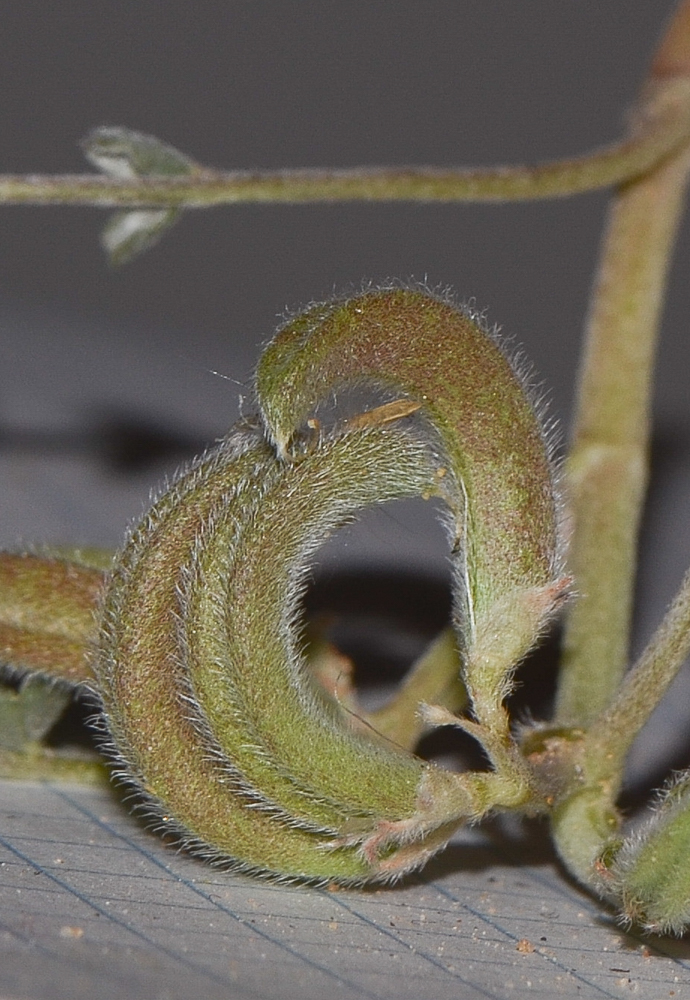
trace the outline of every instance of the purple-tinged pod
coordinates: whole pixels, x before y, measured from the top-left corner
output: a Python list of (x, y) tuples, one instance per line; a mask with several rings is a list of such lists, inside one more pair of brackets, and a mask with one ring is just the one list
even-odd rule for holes
[(285, 466), (258, 433), (238, 432), (173, 484), (134, 531), (116, 563), (105, 599), (96, 671), (114, 751), (121, 773), (144, 790), (152, 810), (189, 842), (213, 857), (281, 878), (333, 879), (349, 882), (390, 879), (420, 864), (443, 845), (459, 822), (487, 808), (482, 778), (476, 783), (354, 732), (315, 688), (301, 656), (295, 626), (297, 603), (309, 558), (327, 531), (349, 519), (362, 504), (429, 491), (435, 478), (428, 447), (395, 430), (372, 428), (323, 441), (299, 466)]
[(267, 431), (281, 457), (288, 462), (304, 428), (313, 425), (318, 407), (344, 388), (370, 386), (417, 404), (431, 436), (442, 452), (445, 494), (451, 508), (458, 551), (454, 558), (459, 636), (466, 660), (465, 675), (479, 722), (505, 735), (507, 722), (501, 707), (515, 664), (526, 654), (564, 598), (569, 581), (563, 575), (558, 493), (548, 438), (519, 373), (477, 317), (425, 291), (386, 287), (311, 307), (286, 323), (265, 350), (257, 372), (257, 391)]

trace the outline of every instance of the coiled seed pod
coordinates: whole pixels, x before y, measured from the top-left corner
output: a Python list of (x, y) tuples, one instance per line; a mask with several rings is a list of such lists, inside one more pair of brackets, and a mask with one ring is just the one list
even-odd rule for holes
[[(315, 307), (281, 331), (262, 359), (257, 383), (266, 429), (244, 424), (176, 481), (132, 533), (114, 568), (105, 598), (95, 670), (120, 771), (147, 793), (151, 808), (197, 849), (235, 865), (281, 878), (334, 879), (349, 883), (394, 878), (438, 851), (461, 821), (479, 816), (496, 804), (518, 805), (534, 798), (528, 774), (512, 749), (502, 702), (516, 660), (528, 650), (561, 597), (557, 504), (544, 436), (519, 380), (497, 346), (468, 315), (424, 293), (390, 289), (326, 307)], [(464, 673), (477, 720), (473, 725), (493, 759), (495, 774), (454, 774), (352, 729), (338, 705), (315, 686), (303, 662), (298, 629), (298, 604), (310, 558), (324, 538), (364, 506), (400, 497), (439, 494), (445, 499), (454, 554), (458, 626), (465, 658)], [(326, 432), (299, 436), (301, 425), (330, 389), (364, 377), (413, 402)], [(425, 419), (412, 433), (387, 420), (421, 407)]]

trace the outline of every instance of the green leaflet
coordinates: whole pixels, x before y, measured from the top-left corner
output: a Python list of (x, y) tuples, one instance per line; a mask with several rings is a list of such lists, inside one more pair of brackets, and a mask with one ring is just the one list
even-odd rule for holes
[(44, 738), (59, 718), (71, 698), (70, 692), (65, 688), (56, 691), (55, 686), (36, 675), (28, 675), (21, 683), (17, 691), (7, 688), (0, 688), (0, 762), (3, 752), (20, 752), (29, 746), (36, 745)]
[[(121, 127), (104, 126), (95, 129), (84, 138), (81, 145), (86, 158), (106, 175), (121, 180), (155, 177), (164, 178), (201, 176), (206, 172), (188, 156), (154, 137)], [(127, 210), (114, 213), (109, 219), (102, 233), (101, 243), (113, 265), (125, 264), (157, 243), (167, 230), (178, 220), (180, 209), (172, 207), (154, 208), (143, 207), (132, 211)]]

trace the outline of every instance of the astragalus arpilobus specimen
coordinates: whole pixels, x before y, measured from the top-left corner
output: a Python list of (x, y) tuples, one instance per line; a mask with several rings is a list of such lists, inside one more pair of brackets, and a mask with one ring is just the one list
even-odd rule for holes
[[(5, 773), (73, 766), (45, 756), (41, 742), (71, 687), (95, 690), (108, 731), (103, 747), (162, 823), (198, 852), (272, 877), (355, 883), (393, 880), (443, 847), (458, 825), (501, 809), (548, 816), (559, 855), (573, 875), (618, 908), (621, 918), (657, 931), (683, 933), (690, 915), (690, 803), (684, 774), (663, 791), (647, 825), (630, 835), (617, 805), (626, 753), (685, 658), (690, 642), (690, 583), (686, 582), (638, 663), (628, 670), (628, 635), (640, 508), (646, 487), (651, 371), (666, 274), (690, 165), (690, 2), (682, 2), (662, 41), (622, 142), (590, 155), (542, 166), (472, 171), (413, 169), (231, 173), (213, 172), (154, 138), (119, 128), (99, 128), (84, 141), (85, 151), (102, 175), (0, 178), (0, 201), (117, 206), (103, 238), (108, 251), (119, 262), (150, 246), (184, 209), (238, 201), (355, 199), (490, 200), (560, 196), (616, 184), (589, 316), (574, 437), (561, 477), (554, 472), (550, 441), (524, 379), (475, 315), (424, 289), (393, 284), (310, 307), (285, 323), (260, 359), (256, 387), (257, 412), (175, 479), (106, 568), (93, 556), (7, 554), (0, 561), (0, 640), (9, 684), (2, 690), (2, 758)], [(321, 539), (367, 505), (407, 496), (437, 497), (443, 503), (453, 571), (454, 618), (387, 707), (369, 715), (359, 707), (336, 652), (316, 643), (305, 655), (298, 618), (305, 573)], [(557, 616), (563, 615), (565, 640), (554, 718), (515, 729), (505, 706), (515, 668)], [(490, 766), (486, 771), (453, 773), (413, 755), (421, 730), (434, 725), (460, 726), (482, 746)], [(320, 421), (318, 407), (340, 389), (372, 385), (384, 402), (346, 420)]]

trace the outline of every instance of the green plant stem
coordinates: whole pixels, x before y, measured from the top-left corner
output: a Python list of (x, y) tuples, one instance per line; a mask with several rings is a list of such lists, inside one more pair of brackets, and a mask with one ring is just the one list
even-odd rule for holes
[[(588, 322), (573, 445), (567, 469), (574, 524), (570, 561), (579, 596), (568, 615), (556, 718), (559, 724), (588, 727), (610, 703), (626, 670), (639, 521), (647, 480), (651, 388), (657, 336), (670, 257), (681, 213), (690, 165), (690, 152), (687, 147), (645, 176), (620, 188), (611, 209)], [(652, 66), (652, 82), (645, 89), (645, 100), (654, 100), (654, 82), (676, 72), (690, 77), (690, 4), (685, 2), (679, 10)]]
[(431, 167), (320, 169), (221, 172), (201, 168), (197, 174), (180, 177), (143, 177), (133, 181), (91, 174), (81, 175), (0, 175), (0, 203), (57, 205), (76, 204), (103, 207), (174, 207), (197, 208), (252, 202), (417, 201), (489, 201), (522, 200), (567, 196), (620, 183), (629, 178), (640, 176), (683, 144), (690, 134), (690, 114), (682, 94), (677, 94), (676, 80), (663, 85), (664, 99), (657, 101), (655, 112), (639, 118), (630, 136), (615, 144), (583, 156), (531, 166), (503, 166), (474, 169), (447, 169)]
[(588, 776), (611, 785), (611, 793), (615, 796), (626, 755), (634, 739), (653, 712), (660, 698), (667, 690), (690, 651), (690, 571), (688, 571), (672, 604), (650, 642), (626, 678), (613, 702), (588, 731), (584, 740), (585, 756)]
[(690, 651), (690, 570), (664, 619), (633, 669), (627, 676), (613, 701), (588, 730), (573, 756), (574, 778), (566, 794), (553, 812), (552, 827), (555, 844), (564, 862), (574, 876), (592, 887), (598, 887), (594, 865), (612, 836), (617, 839), (620, 816), (615, 806), (621, 784), (625, 758), (635, 737), (649, 718)]

